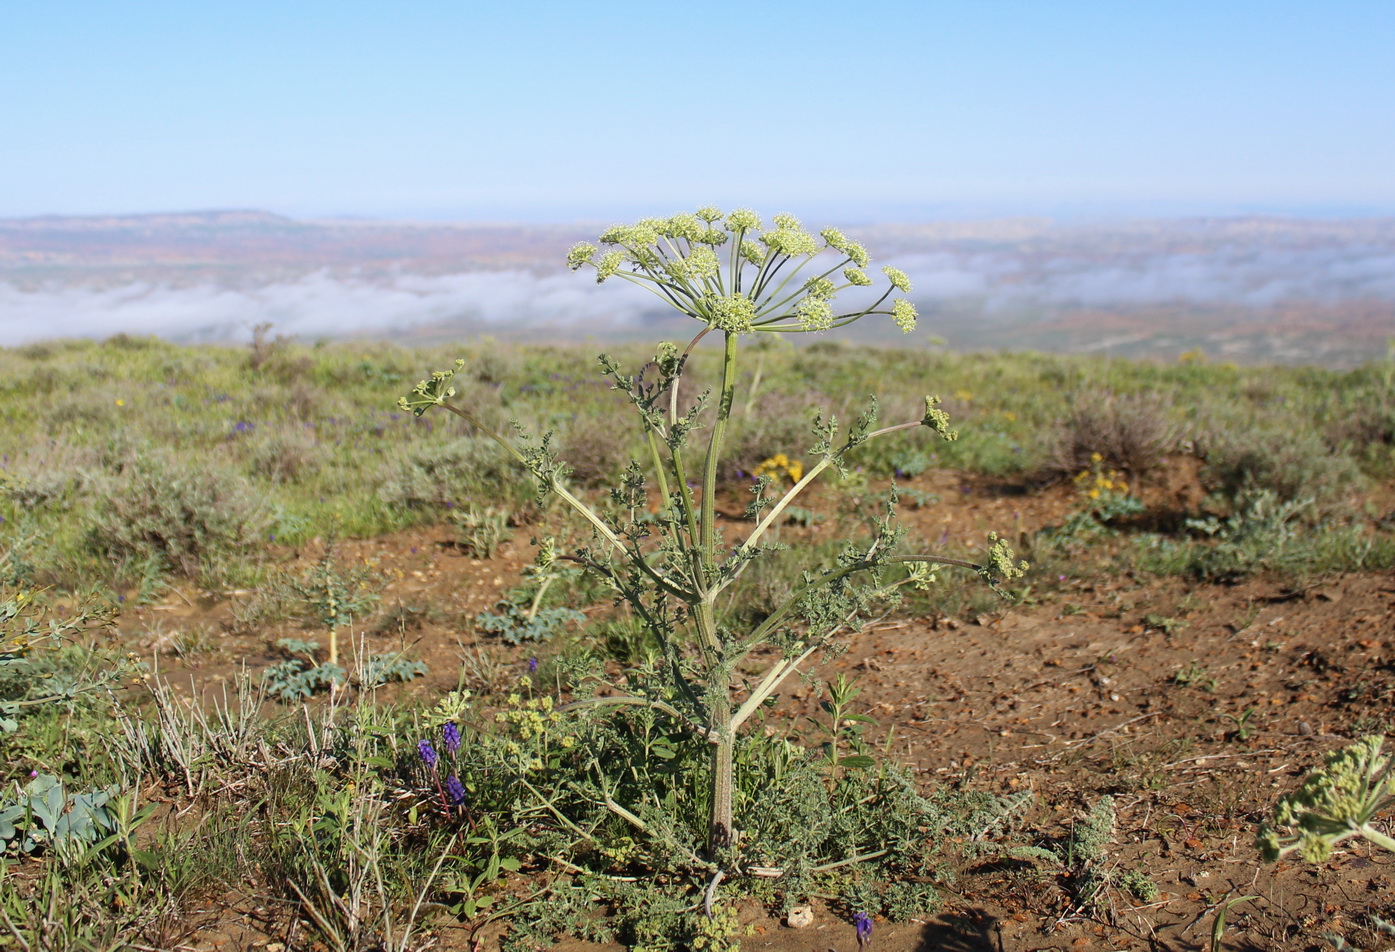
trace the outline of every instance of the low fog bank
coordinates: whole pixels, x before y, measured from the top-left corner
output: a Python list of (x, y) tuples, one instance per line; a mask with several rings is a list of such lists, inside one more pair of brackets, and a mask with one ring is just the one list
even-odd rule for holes
[(206, 286), (180, 287), (143, 282), (107, 289), (72, 287), (27, 291), (0, 283), (0, 346), (58, 337), (105, 337), (118, 333), (154, 335), (174, 340), (210, 342), (246, 339), (255, 324), (271, 321), (278, 334), (307, 338), (408, 333), (419, 327), (459, 325), (510, 328), (560, 325), (580, 335), (624, 328), (636, 324), (650, 297), (642, 289), (620, 282), (604, 288), (571, 273), (542, 277), (518, 269), (431, 276), (402, 273), (388, 280), (359, 280), (320, 272), (255, 288)]
[(904, 256), (896, 264), (914, 278), (916, 297), (928, 300), (975, 298), (990, 312), (1028, 308), (1098, 308), (1179, 305), (1260, 308), (1303, 302), (1334, 304), (1346, 301), (1395, 301), (1395, 250), (1383, 248), (1359, 249), (1263, 250), (1235, 247), (1212, 252), (1141, 256), (1121, 256), (1122, 260), (1062, 256), (1033, 260), (1019, 254), (997, 252), (962, 254), (944, 252)]
[[(474, 330), (518, 336), (530, 333), (577, 338), (632, 333), (666, 309), (649, 292), (616, 279), (599, 288), (587, 273), (574, 274), (538, 264), (506, 266), (477, 261), (455, 273), (438, 273), (402, 260), (389, 270), (369, 273), (326, 268), (274, 274), (250, 265), (237, 271), (235, 281), (206, 277), (176, 283), (152, 262), (94, 282), (56, 277), (22, 284), (0, 272), (0, 345), (15, 345), (46, 338), (149, 334), (185, 341), (246, 340), (253, 325), (271, 321), (279, 334), (310, 338), (350, 335), (407, 336), (426, 328)], [(886, 259), (911, 275), (914, 298), (924, 311), (1019, 322), (1045, 321), (1078, 311), (1129, 313), (1158, 308), (1243, 311), (1260, 320), (1273, 309), (1365, 304), (1395, 315), (1395, 239), (1383, 232), (1360, 236), (1307, 235), (1277, 243), (1243, 235), (1179, 247), (1133, 235), (1122, 241), (1096, 235), (1090, 241), (1042, 243), (1032, 236), (969, 242), (959, 235), (947, 245), (913, 247), (896, 237), (889, 244), (899, 250)]]

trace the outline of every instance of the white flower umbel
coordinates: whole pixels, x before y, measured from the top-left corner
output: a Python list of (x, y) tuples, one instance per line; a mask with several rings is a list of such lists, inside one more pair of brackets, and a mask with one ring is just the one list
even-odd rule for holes
[(884, 293), (868, 306), (839, 311), (834, 302), (840, 290), (873, 284), (865, 270), (870, 260), (865, 248), (830, 227), (813, 236), (793, 215), (775, 215), (768, 230), (756, 213), (742, 208), (726, 214), (710, 207), (664, 219), (652, 218), (607, 229), (599, 239), (607, 252), (590, 243), (577, 244), (568, 255), (568, 266), (575, 271), (587, 266), (595, 271), (598, 283), (615, 277), (641, 285), (677, 310), (718, 330), (734, 333), (820, 332), (843, 326), (870, 315), (889, 315), (904, 332), (915, 328), (916, 310), (908, 300), (892, 297), (893, 292), (909, 293), (911, 283), (903, 272), (891, 267), (882, 269), (889, 283)]

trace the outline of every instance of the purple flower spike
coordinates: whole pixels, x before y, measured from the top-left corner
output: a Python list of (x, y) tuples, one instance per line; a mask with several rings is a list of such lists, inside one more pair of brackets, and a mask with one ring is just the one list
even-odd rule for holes
[(461, 745), (461, 737), (458, 725), (453, 722), (447, 722), (442, 728), (443, 746), (447, 753), (453, 756), (459, 749)]
[(528, 667), (529, 673), (536, 673), (538, 666), (538, 659), (535, 657), (530, 657), (528, 661)]
[(870, 943), (873, 931), (873, 923), (871, 917), (863, 912), (859, 912), (854, 915), (853, 921), (855, 926), (857, 942), (860, 948), (864, 948)]
[(426, 766), (434, 768), (438, 760), (438, 756), (429, 740), (423, 739), (417, 744), (420, 757)]
[(463, 784), (456, 775), (452, 774), (448, 778), (445, 785), (446, 791), (451, 804), (457, 806), (463, 803), (466, 797), (466, 791)]

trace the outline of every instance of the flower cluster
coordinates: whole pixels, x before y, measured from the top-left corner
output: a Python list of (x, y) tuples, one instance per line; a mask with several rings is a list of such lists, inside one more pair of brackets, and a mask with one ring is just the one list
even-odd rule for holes
[(1115, 470), (1105, 471), (1102, 466), (1103, 458), (1100, 453), (1091, 453), (1091, 468), (1077, 472), (1073, 479), (1074, 485), (1089, 500), (1096, 501), (1110, 494), (1127, 494), (1129, 487), (1122, 474)]
[[(454, 771), (448, 774), (442, 787), (440, 756), (429, 738), (423, 738), (417, 742), (418, 756), (431, 775), (444, 811), (448, 814), (455, 808), (463, 807), (467, 796), (466, 787)], [(454, 762), (462, 746), (462, 737), (458, 723), (449, 720), (440, 727), (441, 746)]]
[(857, 912), (853, 919), (857, 943), (860, 949), (866, 949), (870, 944), (873, 932), (873, 922), (870, 916), (864, 912)]
[(785, 453), (781, 452), (765, 460), (758, 465), (753, 473), (753, 477), (769, 476), (776, 481), (786, 477), (791, 484), (798, 483), (803, 475), (803, 463), (797, 459), (791, 460)]
[(1256, 843), (1267, 860), (1274, 861), (1294, 850), (1309, 862), (1326, 862), (1337, 844), (1357, 835), (1388, 850), (1395, 850), (1395, 840), (1372, 825), (1378, 816), (1395, 808), (1395, 760), (1382, 753), (1383, 737), (1369, 736), (1356, 743), (1327, 755), (1323, 767), (1309, 775), (1297, 791), (1281, 798), (1276, 807), (1272, 822), (1262, 825)]
[(504, 754), (518, 769), (530, 772), (542, 770), (554, 755), (553, 745), (565, 751), (575, 747), (577, 740), (573, 734), (561, 734), (558, 729), (563, 720), (562, 714), (555, 709), (554, 700), (549, 696), (535, 697), (526, 700), (516, 693), (507, 696), (505, 707), (494, 715), (494, 722), (509, 729), (510, 737), (503, 745)]
[[(725, 333), (774, 332), (816, 332), (843, 326), (870, 314), (888, 315), (905, 332), (915, 328), (917, 309), (905, 298), (890, 299), (893, 292), (910, 293), (908, 276), (894, 267), (882, 268), (889, 285), (883, 294), (870, 304), (840, 312), (833, 303), (837, 293), (850, 287), (863, 288), (874, 283), (864, 270), (871, 261), (864, 247), (831, 227), (814, 236), (793, 215), (775, 215), (768, 229), (754, 212), (742, 208), (728, 213), (709, 207), (667, 218), (651, 218), (607, 229), (598, 240), (608, 251), (586, 241), (573, 246), (566, 258), (571, 270), (591, 267), (600, 283), (614, 276), (641, 285), (683, 313)], [(817, 275), (797, 280), (805, 267), (822, 258)], [(841, 275), (843, 283), (836, 283), (832, 276)]]
[(991, 584), (1024, 576), (1029, 567), (1026, 561), (1015, 561), (1012, 549), (995, 533), (990, 533), (988, 541), (987, 563), (979, 572), (980, 576)]

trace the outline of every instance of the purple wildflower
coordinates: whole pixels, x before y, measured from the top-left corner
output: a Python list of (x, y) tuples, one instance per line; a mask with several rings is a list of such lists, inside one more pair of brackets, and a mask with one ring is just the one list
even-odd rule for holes
[(873, 931), (873, 922), (870, 916), (863, 912), (859, 912), (854, 915), (853, 921), (855, 926), (857, 942), (860, 948), (865, 947), (870, 942)]
[(438, 756), (429, 740), (423, 739), (417, 744), (420, 757), (427, 767), (434, 768), (438, 760)]
[(445, 785), (447, 794), (452, 805), (459, 805), (463, 803), (466, 797), (466, 792), (463, 784), (456, 775), (452, 774), (448, 778)]
[(461, 737), (458, 725), (453, 722), (446, 722), (442, 728), (443, 746), (447, 753), (453, 756), (459, 749), (461, 745)]
[(530, 657), (528, 661), (528, 669), (530, 674), (535, 673), (538, 669), (538, 665), (539, 665), (537, 657)]

